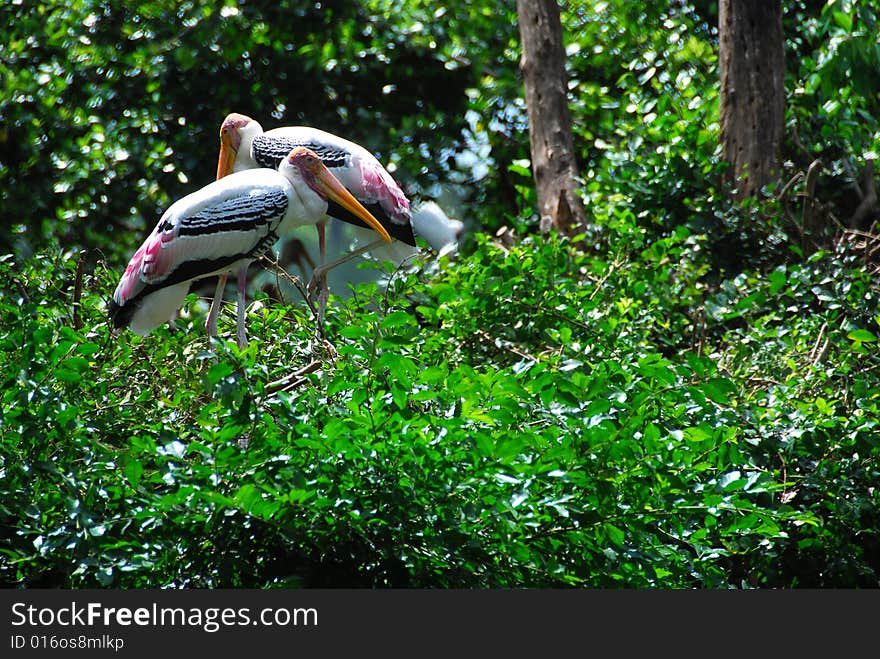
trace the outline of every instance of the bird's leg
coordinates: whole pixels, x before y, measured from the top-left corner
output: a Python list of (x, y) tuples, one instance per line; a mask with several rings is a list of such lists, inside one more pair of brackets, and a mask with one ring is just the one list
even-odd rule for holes
[(247, 264), (239, 269), (238, 278), (237, 320), (237, 337), (239, 350), (243, 350), (247, 345), (247, 341), (245, 327), (246, 287), (247, 275)]
[(217, 319), (220, 307), (222, 303), (225, 286), (228, 274), (224, 273), (219, 276), (217, 285), (207, 319), (205, 327), (208, 336), (212, 337), (217, 335)]
[(329, 287), (327, 283), (326, 276), (322, 275), (320, 278), (320, 287), (317, 298), (318, 322), (321, 327), (321, 332), (323, 335), (323, 320), (324, 320), (327, 303), (329, 299)]
[(319, 260), (322, 266), (325, 260), (326, 246), (325, 234), (327, 222), (326, 218), (318, 222), (316, 226), (318, 231), (319, 253)]
[(329, 290), (325, 276), (316, 273), (319, 269), (323, 267), (325, 262), (326, 248), (326, 232), (327, 220), (325, 219), (320, 221), (317, 225), (319, 248), (319, 264), (318, 268), (313, 268), (312, 276), (308, 288), (310, 296), (314, 296), (314, 298), (317, 303), (317, 324), (320, 335), (324, 336), (323, 327), (323, 322), (326, 306), (329, 296)]
[(315, 296), (317, 300), (318, 316), (318, 324), (322, 325), (327, 302), (329, 297), (329, 289), (327, 285), (326, 274), (332, 269), (345, 262), (386, 243), (383, 239), (378, 239), (347, 254), (329, 263), (323, 263), (313, 270), (312, 278), (308, 285), (308, 289), (310, 296)]

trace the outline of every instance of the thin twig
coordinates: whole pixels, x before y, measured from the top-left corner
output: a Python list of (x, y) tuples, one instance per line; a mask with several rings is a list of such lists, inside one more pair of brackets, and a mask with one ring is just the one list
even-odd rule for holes
[(853, 228), (848, 228), (843, 231), (847, 234), (857, 235), (872, 240), (876, 240), (880, 239), (880, 236), (877, 235), (870, 232), (865, 231)]
[(322, 366), (322, 362), (315, 360), (304, 367), (280, 379), (266, 385), (264, 392), (267, 396), (282, 390), (288, 390), (300, 386), (308, 380), (304, 376), (319, 370)]
[(484, 330), (479, 328), (475, 333), (485, 340), (491, 343), (494, 347), (506, 350), (522, 358), (535, 362), (539, 361), (536, 357), (518, 349), (509, 341), (496, 337), (494, 337)]
[(781, 387), (786, 385), (786, 383), (780, 381), (772, 378), (766, 377), (750, 376), (746, 377), (746, 381), (750, 383), (772, 384)]
[(328, 341), (324, 332), (323, 325), (319, 320), (319, 314), (303, 285), (302, 280), (298, 277), (287, 272), (280, 264), (277, 259), (270, 258), (268, 254), (263, 254), (260, 259), (260, 262), (274, 270), (276, 277), (280, 276), (293, 286), (299, 291), (311, 312), (315, 320), (315, 326), (321, 340)]
[(593, 289), (588, 297), (589, 300), (593, 300), (604, 284), (617, 269), (618, 269), (626, 262), (624, 258), (618, 257), (618, 259), (612, 261), (607, 272), (596, 282)]
[(804, 192), (800, 195), (804, 198), (801, 215), (801, 224), (804, 236), (809, 237), (814, 248), (819, 250), (820, 246), (812, 237), (824, 228), (822, 220), (822, 206), (815, 196), (815, 190), (818, 179), (823, 167), (821, 160), (817, 159), (809, 165), (804, 182)]
[(308, 299), (300, 278), (287, 272), (280, 264), (277, 258), (270, 258), (268, 253), (261, 256), (260, 261), (261, 262), (275, 272), (276, 278), (279, 276), (297, 288), (303, 296), (303, 297)]
[(82, 249), (79, 254), (76, 271), (75, 280), (73, 302), (73, 313), (72, 324), (74, 330), (79, 330), (82, 326), (81, 320), (79, 314), (82, 292), (82, 283), (85, 265), (86, 249)]
[(830, 337), (826, 337), (825, 341), (817, 354), (815, 358), (814, 364), (817, 364), (824, 359), (826, 353), (828, 349), (830, 341)]
[(779, 458), (781, 466), (781, 479), (783, 486), (780, 495), (780, 501), (782, 504), (786, 504), (794, 498), (797, 493), (797, 489), (788, 490), (787, 481), (788, 481), (787, 466), (783, 455), (780, 451), (776, 451)]
[(804, 178), (803, 172), (799, 171), (786, 183), (777, 195), (777, 199), (781, 204), (782, 208), (786, 216), (789, 220), (798, 230), (803, 238), (803, 230), (791, 212), (788, 201), (788, 196), (793, 186)]
[(819, 347), (820, 347), (825, 332), (827, 328), (827, 321), (821, 326), (819, 334), (812, 350), (811, 350), (809, 358), (811, 363), (814, 365), (817, 363), (820, 353)]

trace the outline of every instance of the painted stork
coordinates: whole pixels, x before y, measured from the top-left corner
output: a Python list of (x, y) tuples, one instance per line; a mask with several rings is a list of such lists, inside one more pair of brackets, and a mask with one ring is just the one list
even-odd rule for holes
[[(415, 245), (409, 202), (401, 189), (388, 172), (369, 151), (357, 144), (315, 128), (303, 126), (291, 126), (276, 128), (265, 132), (258, 122), (242, 114), (230, 113), (221, 124), (217, 176), (218, 180), (230, 173), (259, 167), (276, 168), (291, 149), (298, 146), (303, 146), (315, 152), (334, 176), (383, 224), (392, 238), (410, 245)], [(330, 204), (327, 211), (329, 216), (366, 228), (365, 222), (346, 209)]]
[[(217, 171), (218, 180), (231, 173), (258, 167), (275, 168), (286, 153), (296, 146), (304, 146), (318, 154), (332, 173), (352, 194), (365, 207), (375, 216), (394, 240), (384, 247), (390, 251), (386, 255), (398, 261), (410, 254), (416, 246), (409, 202), (405, 194), (387, 171), (371, 153), (360, 145), (318, 129), (304, 126), (291, 126), (276, 128), (265, 132), (256, 120), (238, 113), (231, 113), (223, 121), (220, 131), (220, 148)], [(326, 272), (341, 263), (382, 245), (380, 241), (375, 241), (362, 220), (343, 207), (331, 203), (328, 207), (327, 218), (316, 223), (318, 234), (320, 265), (314, 270), (309, 290), (320, 289), (320, 316), (326, 303)], [(325, 263), (325, 221), (331, 217), (350, 223), (359, 243), (367, 243), (331, 263)]]
[[(298, 226), (318, 223), (325, 218), (330, 204), (340, 206), (390, 243), (391, 236), (377, 219), (355, 199), (329, 171), (316, 153), (304, 147), (295, 147), (283, 158), (278, 170), (265, 168), (243, 171), (214, 182), (172, 204), (160, 219), (154, 230), (132, 257), (115, 291), (108, 312), (115, 328), (128, 327), (137, 334), (144, 335), (167, 320), (184, 303), (191, 281), (218, 274), (224, 283), (229, 272), (238, 272), (237, 338), (240, 349), (246, 345), (245, 320), (245, 289), (248, 264), (273, 246), (279, 236)], [(223, 287), (218, 286), (206, 323), (209, 336), (216, 335), (217, 312), (222, 301)]]

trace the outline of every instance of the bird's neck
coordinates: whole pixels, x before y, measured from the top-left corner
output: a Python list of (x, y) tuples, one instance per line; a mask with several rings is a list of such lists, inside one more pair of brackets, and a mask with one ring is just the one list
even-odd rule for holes
[(328, 206), (327, 200), (317, 193), (301, 176), (290, 177), (293, 191), (289, 210), (279, 230), (279, 234), (283, 235), (297, 226), (315, 224), (326, 217)]
[(256, 136), (261, 133), (242, 132), (241, 139), (235, 163), (233, 167), (233, 172), (242, 171), (258, 167), (258, 164), (254, 158), (252, 152), (253, 142)]

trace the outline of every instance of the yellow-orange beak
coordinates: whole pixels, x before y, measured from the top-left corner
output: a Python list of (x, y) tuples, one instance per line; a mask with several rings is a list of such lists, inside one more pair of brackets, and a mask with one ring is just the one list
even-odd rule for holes
[(220, 149), (218, 159), (218, 164), (216, 177), (218, 180), (231, 173), (237, 156), (237, 147), (234, 143), (231, 130), (226, 129), (221, 129), (220, 140)]
[(315, 171), (315, 182), (321, 189), (325, 196), (334, 201), (361, 219), (387, 242), (391, 242), (391, 236), (381, 223), (354, 197), (327, 168), (324, 164), (320, 162)]

